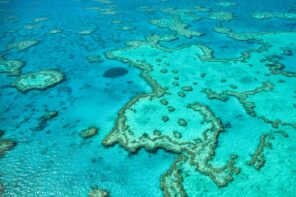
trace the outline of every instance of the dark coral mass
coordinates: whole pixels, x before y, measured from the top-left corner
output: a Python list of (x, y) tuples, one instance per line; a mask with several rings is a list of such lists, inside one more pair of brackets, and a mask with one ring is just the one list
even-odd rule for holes
[(128, 72), (128, 70), (122, 67), (114, 67), (116, 68), (111, 68), (105, 71), (103, 75), (103, 77), (110, 78), (116, 78), (126, 75)]

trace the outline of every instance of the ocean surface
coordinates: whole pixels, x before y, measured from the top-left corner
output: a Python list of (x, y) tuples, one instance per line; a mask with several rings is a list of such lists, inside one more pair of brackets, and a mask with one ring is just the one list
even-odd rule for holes
[(0, 0), (0, 197), (54, 197), (107, 196), (116, 197), (201, 196), (292, 197), (296, 195), (296, 0), (206, 0)]

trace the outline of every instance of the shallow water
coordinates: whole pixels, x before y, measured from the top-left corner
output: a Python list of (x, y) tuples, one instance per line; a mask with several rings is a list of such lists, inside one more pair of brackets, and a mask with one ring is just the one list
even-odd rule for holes
[[(101, 196), (104, 192), (111, 196), (277, 196), (295, 196), (296, 150), (296, 4), (295, 0), (271, 1), (242, 0), (238, 1), (197, 1), (153, 0), (149, 1), (135, 0), (131, 1), (115, 0), (26, 0), (0, 0), (0, 132), (0, 185), (0, 196)], [(98, 128), (96, 133), (91, 132), (93, 127)]]

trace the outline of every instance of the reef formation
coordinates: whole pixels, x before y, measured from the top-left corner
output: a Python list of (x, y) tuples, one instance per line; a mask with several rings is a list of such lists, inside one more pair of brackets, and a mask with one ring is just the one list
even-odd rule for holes
[[(191, 8), (177, 9), (173, 7), (161, 8), (143, 6), (138, 10), (147, 13), (147, 20), (139, 25), (127, 18), (119, 16), (119, 7), (109, 0), (96, 0), (90, 4), (86, 1), (75, 1), (75, 3), (83, 3), (84, 9), (103, 18), (108, 17), (107, 24), (120, 33), (120, 38), (114, 38), (109, 34), (105, 40), (103, 33), (108, 33), (103, 25), (96, 27), (86, 24), (75, 29), (60, 25), (53, 24), (49, 26), (39, 23), (49, 19), (45, 17), (32, 19), (18, 30), (10, 30), (5, 33), (20, 33), (45, 30), (45, 36), (63, 39), (72, 30), (71, 38), (78, 38), (76, 43), (71, 41), (74, 50), (82, 54), (69, 54), (69, 61), (83, 59), (83, 63), (95, 65), (117, 61), (139, 70), (141, 78), (151, 87), (151, 91), (137, 95), (129, 100), (120, 110), (113, 128), (103, 139), (103, 145), (108, 146), (120, 145), (129, 152), (128, 157), (142, 149), (153, 153), (161, 149), (173, 155), (173, 161), (160, 178), (160, 187), (165, 196), (198, 196), (194, 190), (199, 190), (199, 194), (209, 196), (231, 196), (226, 193), (243, 189), (253, 191), (254, 185), (244, 186), (246, 182), (253, 184), (258, 175), (265, 176), (265, 169), (271, 171), (275, 160), (272, 154), (285, 154), (293, 150), (278, 150), (278, 144), (295, 139), (296, 119), (296, 91), (295, 70), (288, 68), (285, 63), (295, 52), (296, 32), (244, 32), (244, 27), (235, 29), (241, 16), (238, 12), (232, 13), (233, 9), (239, 8), (238, 3), (229, 1), (214, 2), (213, 7), (195, 6)], [(40, 43), (47, 43), (47, 38), (31, 34), (29, 39), (17, 40), (8, 45), (0, 58), (0, 73), (17, 76), (12, 86), (23, 92), (34, 90), (44, 90), (58, 84), (64, 80), (65, 74), (58, 70), (44, 70), (27, 73), (20, 73), (25, 62), (10, 57), (16, 54), (20, 57), (28, 52), (36, 55), (34, 50), (24, 51)], [(70, 83), (60, 88), (69, 90), (67, 100), (71, 100), (71, 106), (59, 99), (59, 104), (64, 106), (59, 109), (48, 111), (37, 117), (37, 124), (29, 129), (33, 131), (43, 131), (51, 121), (64, 120), (64, 113), (67, 107), (74, 109), (77, 97), (70, 94), (77, 86)], [(125, 185), (124, 176), (108, 177), (103, 173), (97, 180), (92, 173), (99, 169), (81, 167), (87, 175), (86, 185), (78, 184), (90, 197), (101, 196), (109, 196), (109, 191), (95, 187), (89, 191), (89, 179), (92, 184), (99, 179), (103, 188), (111, 187), (111, 179)], [(295, 20), (295, 13), (267, 12), (256, 12), (247, 16), (253, 21), (260, 23), (281, 19), (290, 24), (291, 20)], [(93, 125), (82, 129), (75, 129), (70, 135), (84, 144), (90, 144), (101, 129)], [(131, 78), (134, 73), (125, 66), (114, 66), (102, 71), (99, 82), (127, 75), (129, 70)], [(4, 132), (0, 130), (0, 159), (17, 145), (16, 141), (8, 138), (4, 140)], [(76, 67), (72, 69), (64, 68), (70, 79), (74, 79), (77, 69), (79, 74), (88, 79), (94, 76), (81, 68)], [(95, 98), (86, 94), (95, 81), (91, 79), (78, 89), (83, 91), (79, 98)], [(103, 163), (107, 163), (106, 172), (112, 167), (107, 158), (91, 158), (91, 167), (97, 162), (105, 170)], [(228, 57), (223, 56), (232, 43), (237, 50)], [(55, 52), (63, 54), (67, 58), (66, 45), (60, 45)], [(123, 48), (111, 50), (114, 45), (122, 47), (121, 42), (134, 36)], [(0, 20), (13, 23), (19, 19), (15, 15)], [(102, 54), (107, 47), (110, 51), (105, 53), (105, 57), (91, 54)], [(69, 148), (77, 148), (76, 143), (70, 143)], [(137, 31), (150, 33), (142, 37)], [(74, 128), (69, 124), (64, 124), (63, 128)], [(0, 196), (4, 189), (0, 182)], [(79, 118), (74, 124), (82, 123)], [(116, 189), (110, 188), (110, 195)], [(48, 98), (54, 98), (54, 94), (50, 94)], [(160, 0), (160, 5), (167, 0)], [(77, 159), (84, 159), (77, 154)], [(134, 82), (129, 78), (128, 84)], [(220, 46), (221, 41), (227, 44)], [(37, 136), (43, 133), (32, 133)], [(123, 82), (124, 77), (117, 80)], [(49, 152), (47, 147), (43, 152)], [(71, 176), (70, 180), (77, 181)]]
[(20, 71), (24, 64), (24, 62), (17, 60), (7, 60), (1, 57), (0, 58), (0, 73), (8, 73), (10, 75), (19, 75), (21, 71)]
[(95, 188), (97, 189), (94, 189), (90, 192), (89, 197), (108, 197), (109, 196), (107, 192), (105, 190), (99, 189)]
[[(285, 70), (285, 66), (277, 62), (277, 58), (273, 57), (279, 53), (284, 54), (284, 49), (291, 45), (296, 38), (296, 34), (292, 32), (266, 33), (237, 33), (229, 28), (219, 25), (214, 30), (236, 41), (243, 42), (253, 41), (258, 43), (259, 47), (242, 52), (241, 56), (233, 58), (215, 58), (211, 49), (205, 45), (194, 44), (173, 48), (165, 47), (162, 43), (174, 41), (171, 35), (155, 35), (147, 36), (145, 40), (127, 42), (128, 47), (111, 51), (105, 54), (108, 58), (117, 60), (130, 65), (141, 70), (141, 76), (152, 88), (152, 92), (138, 95), (128, 102), (119, 112), (114, 128), (103, 141), (103, 145), (110, 146), (119, 144), (130, 152), (135, 153), (142, 148), (153, 152), (160, 148), (178, 155), (171, 167), (161, 178), (161, 188), (166, 196), (186, 196), (186, 190), (183, 184), (186, 174), (193, 170), (209, 178), (219, 187), (225, 187), (243, 170), (250, 167), (260, 170), (267, 161), (264, 157), (265, 147), (271, 147), (269, 140), (276, 132), (287, 138), (286, 130), (296, 129), (295, 110), (291, 102), (296, 92), (290, 88), (295, 86), (295, 73)], [(263, 129), (255, 137), (260, 143), (250, 159), (242, 158), (245, 162), (237, 162), (240, 153), (229, 154), (228, 159), (220, 163), (215, 162), (216, 151), (218, 147), (219, 137), (231, 127), (231, 123), (224, 123), (224, 118), (218, 116), (220, 110), (215, 104), (217, 100), (223, 104), (233, 98), (237, 100), (247, 115), (264, 125), (262, 128), (269, 128), (271, 132), (265, 133)], [(179, 21), (183, 16), (178, 15), (172, 19), (163, 19), (150, 21), (152, 24), (170, 29), (177, 36), (192, 37), (193, 33), (187, 33), (186, 25), (181, 25)], [(227, 21), (233, 19), (233, 14), (221, 12), (213, 12), (208, 14), (211, 19)], [(288, 114), (277, 113), (277, 110), (285, 110)], [(175, 13), (169, 9), (170, 14)], [(287, 37), (292, 39), (283, 39)]]
[(34, 89), (43, 90), (55, 85), (59, 83), (63, 80), (64, 80), (64, 75), (62, 72), (55, 70), (41, 70), (41, 71), (23, 74), (17, 78), (15, 82), (11, 85), (23, 92), (26, 92)]
[(83, 139), (87, 139), (92, 137), (96, 135), (97, 135), (97, 134), (99, 130), (99, 129), (93, 126), (92, 126), (88, 127), (88, 128), (81, 131), (80, 130), (80, 135)]
[[(14, 141), (10, 139), (2, 139), (2, 136), (4, 136), (5, 132), (1, 130), (0, 131), (0, 158), (4, 156), (6, 152), (11, 150), (15, 147), (17, 143)], [(0, 193), (1, 195), (1, 191)]]
[(15, 49), (19, 51), (23, 51), (39, 43), (39, 41), (35, 40), (23, 40), (25, 41), (20, 41), (9, 44), (7, 47), (8, 50)]

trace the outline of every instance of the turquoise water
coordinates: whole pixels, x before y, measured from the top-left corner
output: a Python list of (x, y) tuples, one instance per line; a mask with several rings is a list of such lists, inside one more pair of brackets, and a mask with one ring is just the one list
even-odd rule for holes
[[(253, 196), (295, 196), (296, 190), (296, 63), (296, 0), (224, 1), (128, 0), (0, 0), (0, 131), (4, 134), (0, 138), (0, 196), (94, 196), (94, 190), (105, 190), (109, 196)], [(91, 127), (99, 129), (96, 134), (84, 138), (80, 132)], [(249, 164), (258, 152), (255, 164)], [(234, 166), (226, 162), (235, 161)], [(231, 160), (233, 153), (237, 158)]]

